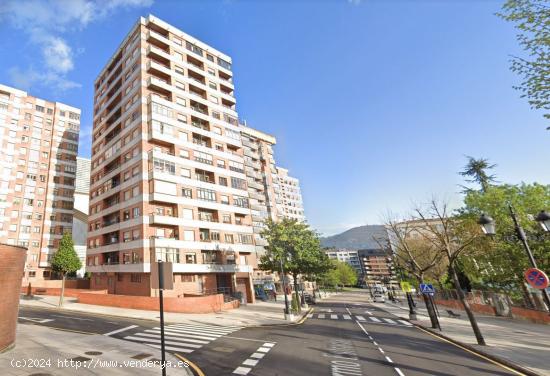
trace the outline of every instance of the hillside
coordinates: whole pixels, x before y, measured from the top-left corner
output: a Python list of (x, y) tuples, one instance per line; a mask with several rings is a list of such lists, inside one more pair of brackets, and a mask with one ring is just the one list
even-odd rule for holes
[(378, 239), (379, 242), (383, 244), (388, 238), (387, 231), (383, 225), (366, 225), (362, 226), (356, 227), (339, 234), (323, 238), (321, 238), (321, 243), (322, 247), (344, 248), (357, 250), (358, 249), (377, 249), (381, 246), (373, 239)]

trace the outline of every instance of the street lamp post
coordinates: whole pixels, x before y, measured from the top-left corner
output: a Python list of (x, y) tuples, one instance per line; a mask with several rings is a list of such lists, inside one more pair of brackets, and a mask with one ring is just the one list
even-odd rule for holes
[[(528, 244), (526, 235), (518, 220), (515, 212), (513, 206), (509, 203), (509, 211), (514, 223), (516, 233), (521, 241), (528, 256), (530, 263), (533, 268), (537, 268), (537, 264), (535, 259)], [(482, 226), (483, 232), (487, 235), (496, 235), (496, 228), (495, 221), (489, 216), (483, 213), (478, 222)], [(550, 231), (550, 214), (543, 210), (539, 213), (535, 219), (540, 223), (544, 231)], [(550, 298), (546, 289), (542, 289), (542, 294), (547, 306), (547, 310), (550, 311)]]

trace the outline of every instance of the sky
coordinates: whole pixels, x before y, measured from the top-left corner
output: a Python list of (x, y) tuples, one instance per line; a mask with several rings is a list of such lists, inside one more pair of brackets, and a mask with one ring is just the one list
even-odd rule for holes
[(307, 220), (313, 228), (328, 236), (360, 225), (381, 223), (388, 212), (403, 213), (434, 196), (460, 206), (462, 177), (457, 174), (466, 162), (465, 155), (487, 158), (498, 165), (495, 170), (499, 182), (550, 182), (547, 121), (513, 89), (519, 78), (509, 70), (509, 56), (523, 53), (516, 42), (514, 27), (494, 15), (504, 2), (485, 0), (441, 1), (403, 0), (237, 1), (83, 0), (43, 1), (3, 0), (0, 5), (0, 83), (26, 90), (32, 95), (82, 108), (82, 122), (79, 155), (90, 157), (93, 96), (93, 81), (139, 17), (152, 14), (232, 57), (237, 109), (249, 125), (277, 137), (275, 157), (279, 165), (289, 169), (291, 174), (300, 179)]

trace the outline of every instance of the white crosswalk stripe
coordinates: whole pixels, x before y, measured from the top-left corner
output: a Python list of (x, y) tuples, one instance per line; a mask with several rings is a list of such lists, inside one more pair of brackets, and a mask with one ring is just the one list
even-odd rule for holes
[[(234, 326), (228, 327), (204, 324), (193, 324), (178, 324), (166, 325), (164, 329), (165, 335), (165, 347), (167, 350), (185, 353), (190, 353), (219, 338), (241, 329), (243, 327)], [(142, 343), (156, 348), (160, 348), (160, 326), (149, 329), (123, 337), (126, 340)]]
[(313, 318), (323, 319), (338, 320), (356, 320), (362, 322), (367, 322), (386, 325), (390, 325), (405, 326), (410, 327), (413, 325), (408, 322), (404, 320), (400, 320), (396, 318), (391, 318), (371, 316), (367, 316), (341, 313), (339, 314), (330, 314), (321, 313), (317, 314), (309, 314), (308, 317)]

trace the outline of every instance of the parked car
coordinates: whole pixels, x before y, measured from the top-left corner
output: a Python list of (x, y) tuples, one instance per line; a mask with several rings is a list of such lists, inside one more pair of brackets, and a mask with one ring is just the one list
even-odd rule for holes
[(373, 300), (375, 302), (379, 302), (383, 303), (385, 302), (385, 298), (384, 295), (380, 294), (375, 294)]

